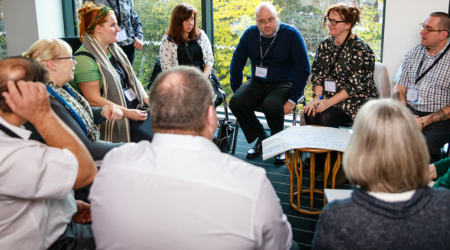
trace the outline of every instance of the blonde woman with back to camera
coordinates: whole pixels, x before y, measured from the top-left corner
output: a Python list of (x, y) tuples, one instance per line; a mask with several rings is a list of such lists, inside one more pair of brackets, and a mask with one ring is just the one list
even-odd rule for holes
[(440, 188), (432, 189), (427, 186), (430, 180), (428, 172), (429, 155), (423, 136), (410, 111), (399, 102), (389, 99), (371, 101), (364, 105), (357, 115), (353, 127), (353, 132), (344, 154), (343, 165), (348, 181), (357, 186), (349, 199), (335, 201), (325, 206), (317, 224), (312, 249), (318, 249), (447, 249), (450, 245), (450, 238), (447, 233), (450, 225), (450, 191)]

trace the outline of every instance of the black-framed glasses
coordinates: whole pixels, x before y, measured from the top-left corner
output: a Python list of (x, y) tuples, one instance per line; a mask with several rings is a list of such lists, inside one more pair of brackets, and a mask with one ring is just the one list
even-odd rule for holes
[(72, 59), (70, 60), (75, 61), (75, 57), (73, 56), (71, 57), (66, 57), (56, 58), (59, 59)]
[(266, 25), (266, 23), (273, 24), (275, 22), (276, 18), (272, 18), (274, 17), (270, 18), (269, 17), (268, 21), (264, 20), (258, 20), (258, 24), (262, 25)]
[(447, 31), (445, 30), (433, 30), (424, 25), (424, 23), (421, 23), (419, 24), (425, 32), (427, 34), (431, 32), (436, 32)]
[(333, 26), (335, 26), (339, 23), (345, 22), (344, 23), (348, 21), (338, 21), (333, 19), (329, 19), (327, 16), (326, 20), (327, 26), (330, 22)]

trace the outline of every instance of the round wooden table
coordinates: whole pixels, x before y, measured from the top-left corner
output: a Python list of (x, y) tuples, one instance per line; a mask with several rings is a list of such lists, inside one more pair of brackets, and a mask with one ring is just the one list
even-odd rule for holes
[[(315, 153), (327, 153), (324, 169), (324, 188), (326, 187), (330, 169), (331, 153), (333, 150), (310, 148), (300, 148), (286, 151), (286, 162), (290, 175), (290, 205), (296, 210), (303, 213), (316, 215), (321, 213), (323, 211), (313, 211), (313, 203), (314, 193), (323, 194), (323, 204), (326, 205), (326, 198), (323, 190), (315, 190)], [(302, 152), (310, 153), (310, 189), (302, 189), (303, 167), (301, 158)], [(301, 194), (310, 193), (310, 210), (301, 209), (300, 204), (300, 198)], [(338, 153), (336, 161), (334, 165), (332, 177), (332, 189), (335, 189), (335, 178), (340, 166), (341, 156), (341, 152), (336, 152)], [(297, 201), (295, 205), (294, 201), (295, 197)], [(295, 186), (297, 187), (295, 193), (294, 190)]]

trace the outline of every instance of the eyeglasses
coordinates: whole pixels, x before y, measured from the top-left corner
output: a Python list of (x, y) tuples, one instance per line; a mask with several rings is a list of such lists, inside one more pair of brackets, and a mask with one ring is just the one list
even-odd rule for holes
[(262, 25), (266, 25), (267, 23), (272, 24), (275, 22), (276, 18), (269, 18), (268, 21), (262, 20), (258, 20), (258, 24)]
[(445, 30), (435, 30), (429, 29), (426, 25), (425, 27), (424, 23), (420, 23), (420, 25), (425, 32), (427, 34), (431, 32), (436, 32), (447, 31)]
[(72, 59), (70, 60), (75, 61), (75, 57), (73, 56), (71, 57), (66, 57), (56, 58), (59, 59)]
[(333, 19), (329, 19), (327, 16), (326, 21), (327, 26), (330, 22), (333, 26), (335, 26), (339, 23), (346, 22), (348, 21), (337, 21)]

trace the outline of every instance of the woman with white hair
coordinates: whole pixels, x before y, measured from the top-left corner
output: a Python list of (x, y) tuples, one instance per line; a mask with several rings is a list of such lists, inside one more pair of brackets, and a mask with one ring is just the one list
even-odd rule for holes
[(324, 209), (316, 226), (316, 232), (313, 242), (313, 249), (447, 249), (450, 245), (450, 239), (446, 232), (450, 226), (450, 191), (443, 189), (432, 189), (427, 186), (430, 180), (428, 169), (429, 156), (425, 141), (410, 111), (399, 102), (388, 99), (369, 101), (357, 114), (353, 128), (353, 134), (350, 139), (343, 157), (344, 170), (349, 181), (356, 186), (351, 198), (330, 203)]

